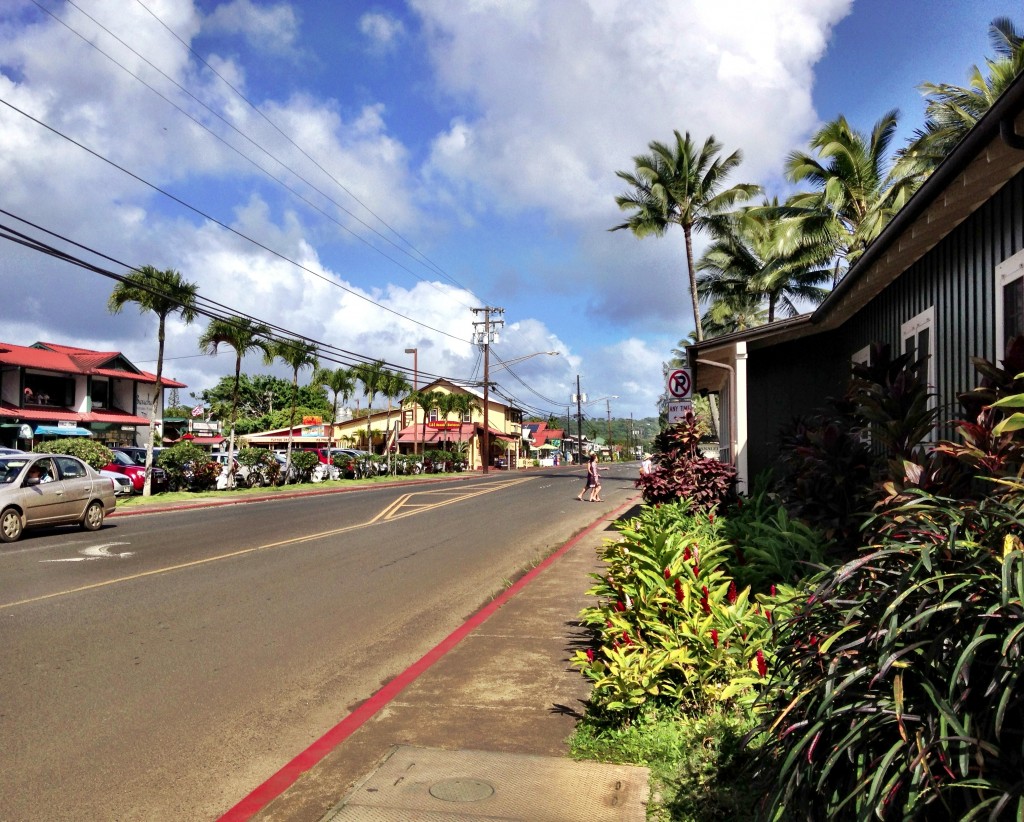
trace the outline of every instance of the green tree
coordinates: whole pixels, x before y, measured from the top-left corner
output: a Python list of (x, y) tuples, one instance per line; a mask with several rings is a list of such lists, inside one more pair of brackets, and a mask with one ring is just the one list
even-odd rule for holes
[(898, 113), (892, 109), (876, 121), (868, 137), (852, 128), (843, 115), (825, 124), (813, 136), (809, 145), (815, 154), (799, 151), (791, 153), (786, 162), (786, 174), (792, 182), (810, 182), (814, 190), (797, 194), (788, 200), (786, 215), (797, 219), (797, 224), (806, 235), (817, 241), (833, 240), (837, 255), (848, 264), (852, 263), (910, 197), (916, 186), (914, 179), (887, 172), (889, 146), (898, 125)]
[[(403, 375), (386, 369), (378, 385), (379, 391), (388, 401), (386, 417), (386, 429), (388, 433), (385, 438), (385, 444), (390, 434), (390, 419), (394, 401), (411, 391), (411, 385)], [(388, 460), (390, 464), (390, 454)]]
[(722, 146), (710, 135), (699, 150), (693, 142), (688, 131), (684, 137), (675, 131), (675, 141), (671, 146), (657, 141), (649, 143), (650, 154), (633, 157), (634, 172), (616, 171), (616, 175), (633, 187), (631, 192), (615, 197), (620, 210), (633, 212), (625, 222), (610, 230), (629, 229), (636, 237), (663, 236), (671, 225), (679, 225), (683, 230), (695, 330), (698, 342), (703, 339), (694, 262), (692, 236), (694, 231), (706, 230), (717, 225), (725, 213), (761, 190), (754, 184), (740, 184), (724, 189), (726, 177), (741, 163), (742, 153), (736, 151), (724, 158), (718, 156)]
[(917, 130), (913, 140), (897, 153), (897, 167), (902, 174), (921, 179), (931, 173), (990, 108), (1001, 94), (1024, 68), (1024, 35), (1009, 18), (1002, 17), (993, 20), (989, 27), (989, 38), (996, 56), (985, 60), (984, 69), (974, 64), (968, 73), (967, 86), (927, 82), (917, 86), (926, 97), (926, 119), (923, 128)]
[(433, 390), (429, 391), (422, 390), (415, 391), (409, 395), (408, 400), (412, 402), (423, 411), (423, 417), (419, 452), (424, 451), (423, 447), (425, 440), (425, 434), (430, 411), (439, 407), (441, 397), (444, 396), (444, 392)]
[(833, 246), (804, 231), (801, 219), (780, 216), (778, 200), (766, 200), (761, 207), (744, 210), (723, 224), (715, 239), (698, 262), (698, 293), (704, 302), (723, 302), (727, 311), (719, 311), (719, 317), (733, 316), (750, 325), (756, 325), (757, 308), (766, 305), (767, 322), (775, 322), (779, 313), (790, 318), (801, 312), (798, 303), (819, 304), (829, 292), (825, 287), (833, 276), (829, 264), (833, 251)]
[(384, 359), (358, 364), (353, 369), (354, 374), (363, 386), (363, 393), (367, 400), (367, 428), (366, 433), (368, 450), (372, 451), (371, 425), (372, 409), (372, 401), (380, 391), (382, 380), (386, 371)]
[[(481, 408), (473, 396), (466, 393), (459, 393), (450, 395), (453, 397), (450, 404), (450, 412), (456, 415), (460, 421), (468, 414)], [(459, 440), (460, 447), (463, 441)]]
[(291, 465), (291, 458), (298, 393), (298, 377), (299, 371), (305, 368), (311, 368), (315, 371), (319, 364), (317, 346), (313, 343), (303, 339), (286, 339), (276, 338), (267, 347), (264, 357), (264, 361), (268, 366), (276, 359), (280, 359), (293, 370), (292, 389), (289, 420), (289, 432), (287, 446), (287, 464)]
[(143, 496), (152, 496), (151, 486), (156, 417), (158, 406), (162, 406), (163, 378), (162, 379), (167, 317), (177, 314), (186, 325), (193, 322), (196, 315), (196, 299), (198, 288), (196, 284), (185, 280), (179, 272), (172, 270), (159, 270), (151, 266), (144, 266), (129, 273), (115, 287), (108, 300), (108, 309), (113, 313), (119, 313), (127, 303), (135, 303), (141, 312), (152, 312), (158, 316), (158, 351), (155, 381), (155, 397), (149, 425)]
[[(236, 425), (242, 360), (245, 355), (257, 351), (267, 354), (271, 332), (267, 325), (254, 322), (248, 318), (237, 316), (227, 319), (213, 318), (199, 341), (199, 348), (209, 355), (216, 355), (220, 345), (225, 344), (231, 347), (235, 353), (234, 383), (232, 388), (229, 430), (229, 444), (228, 453), (233, 457), (235, 453), (235, 429)], [(234, 485), (234, 473), (229, 470), (228, 477), (229, 486)]]
[(352, 370), (340, 367), (335, 369), (318, 369), (314, 375), (313, 382), (331, 391), (333, 395), (333, 400), (331, 418), (332, 434), (337, 420), (339, 397), (342, 403), (347, 403), (355, 390), (355, 376)]

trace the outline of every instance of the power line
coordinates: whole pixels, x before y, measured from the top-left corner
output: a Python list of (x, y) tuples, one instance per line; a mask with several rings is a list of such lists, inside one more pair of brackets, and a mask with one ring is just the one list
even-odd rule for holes
[(45, 129), (67, 141), (139, 182), (225, 230), (305, 272), (380, 309), (434, 332), (464, 343), (469, 341), (423, 323), (386, 306), (382, 305), (328, 277), (317, 272), (224, 223), (203, 211), (139, 176), (53, 127), (29, 114), (1, 97), (0, 103), (20, 114)]

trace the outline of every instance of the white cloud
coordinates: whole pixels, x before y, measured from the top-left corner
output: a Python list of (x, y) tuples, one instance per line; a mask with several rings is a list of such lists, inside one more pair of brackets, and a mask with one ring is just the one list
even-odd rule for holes
[(372, 51), (379, 53), (386, 53), (395, 50), (405, 34), (405, 28), (401, 21), (389, 15), (377, 12), (363, 14), (359, 20), (359, 30), (370, 42)]
[(593, 0), (516, 3), (413, 0), (429, 35), (441, 89), (475, 110), (475, 116), (461, 118), (436, 140), (433, 165), (456, 181), (471, 177), (478, 185), (500, 193), (507, 208), (548, 208), (558, 219), (588, 221), (608, 216), (616, 186), (614, 171), (624, 167), (654, 139), (668, 140), (673, 129), (688, 130), (701, 140), (713, 132), (729, 151), (742, 147), (747, 159), (738, 174), (756, 180), (770, 174), (815, 118), (811, 103), (812, 66), (823, 54), (830, 28), (850, 10), (850, 0), (728, 0), (721, 2), (662, 0), (642, 4)]
[(209, 31), (243, 35), (256, 47), (282, 54), (291, 52), (295, 46), (298, 34), (298, 20), (293, 5), (286, 3), (278, 3), (267, 5), (259, 5), (249, 0), (232, 0), (232, 2), (220, 5), (205, 19), (204, 28)]

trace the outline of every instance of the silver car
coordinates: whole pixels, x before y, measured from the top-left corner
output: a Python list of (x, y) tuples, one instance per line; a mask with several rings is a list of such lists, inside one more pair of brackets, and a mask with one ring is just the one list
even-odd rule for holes
[(86, 530), (95, 531), (102, 526), (105, 516), (113, 512), (116, 504), (113, 483), (76, 457), (59, 454), (26, 454), (0, 456), (0, 542), (13, 542), (19, 539), (26, 528), (76, 523)]

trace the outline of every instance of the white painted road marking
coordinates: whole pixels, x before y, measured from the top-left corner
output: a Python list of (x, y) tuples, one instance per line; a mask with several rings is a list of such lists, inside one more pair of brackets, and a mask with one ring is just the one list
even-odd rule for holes
[(109, 548), (113, 546), (126, 545), (131, 544), (127, 542), (111, 542), (83, 549), (80, 552), (82, 556), (69, 558), (46, 560), (40, 560), (40, 562), (76, 562), (100, 559), (123, 559), (133, 556), (133, 552), (126, 552), (114, 554), (109, 552)]

